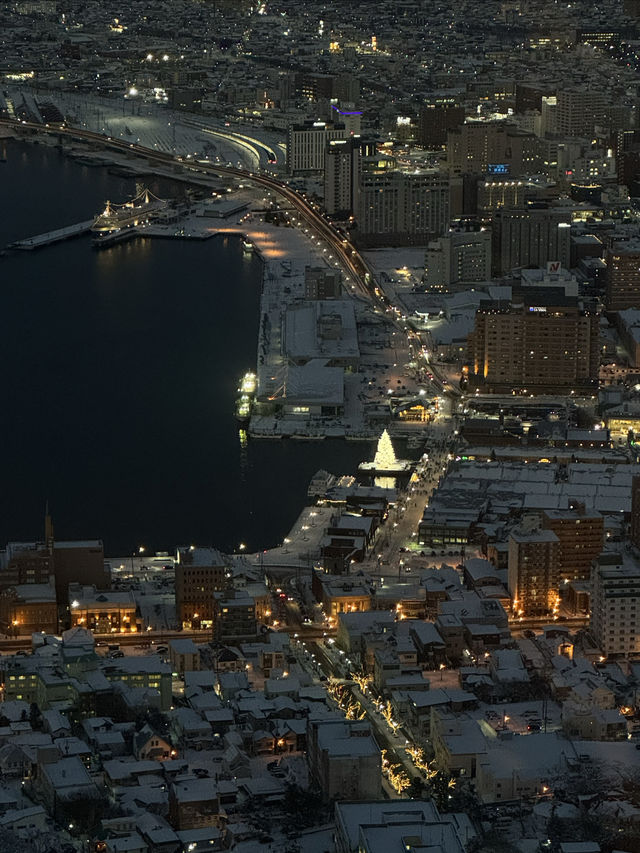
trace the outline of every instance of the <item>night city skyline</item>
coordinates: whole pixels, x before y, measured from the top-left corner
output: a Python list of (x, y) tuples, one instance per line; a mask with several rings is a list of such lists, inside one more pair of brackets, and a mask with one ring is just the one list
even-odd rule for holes
[(0, 507), (0, 853), (605, 853), (640, 852), (640, 0), (392, 0), (384, 5), (368, 0), (188, 0), (166, 4), (13, 0), (0, 4), (0, 288), (4, 487)]

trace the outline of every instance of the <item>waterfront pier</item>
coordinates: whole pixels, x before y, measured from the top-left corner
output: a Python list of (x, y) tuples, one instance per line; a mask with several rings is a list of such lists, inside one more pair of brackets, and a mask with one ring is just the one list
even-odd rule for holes
[(93, 219), (47, 232), (9, 244), (8, 248), (27, 250), (31, 250), (51, 245), (55, 243), (81, 235), (89, 232), (93, 224)]

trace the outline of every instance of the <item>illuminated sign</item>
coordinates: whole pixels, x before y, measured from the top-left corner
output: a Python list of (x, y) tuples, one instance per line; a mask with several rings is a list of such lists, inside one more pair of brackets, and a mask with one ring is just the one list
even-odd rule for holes
[(499, 175), (509, 174), (509, 164), (502, 163), (500, 164), (488, 164), (487, 170), (488, 174)]
[(543, 306), (530, 306), (529, 308), (529, 312), (540, 313), (545, 313), (547, 312), (547, 308)]
[(346, 116), (360, 116), (363, 114), (362, 111), (344, 111), (340, 109), (335, 105), (331, 104), (331, 109), (335, 110), (339, 115)]

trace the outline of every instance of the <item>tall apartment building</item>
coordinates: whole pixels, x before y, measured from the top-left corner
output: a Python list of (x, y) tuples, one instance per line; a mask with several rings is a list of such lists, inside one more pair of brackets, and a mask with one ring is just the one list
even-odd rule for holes
[(590, 579), (592, 563), (601, 554), (604, 544), (604, 519), (598, 512), (586, 513), (583, 506), (575, 510), (549, 510), (544, 512), (542, 518), (543, 528), (553, 531), (558, 539), (557, 557), (558, 561), (558, 573), (561, 584), (567, 581)]
[(470, 174), (497, 174), (515, 177), (523, 175), (538, 173), (539, 149), (537, 137), (531, 133), (522, 132), (513, 125), (509, 125), (502, 122), (467, 122), (457, 129), (447, 132), (447, 167), (451, 175)]
[(631, 308), (640, 308), (640, 242), (636, 241), (616, 243), (607, 251), (606, 256), (607, 269), (606, 274), (606, 291), (605, 300), (607, 309), (611, 311), (619, 311)]
[(562, 209), (533, 207), (501, 210), (494, 215), (492, 222), (493, 244), (493, 269), (495, 276), (504, 275), (519, 267), (545, 267), (548, 261), (559, 261), (562, 267), (569, 268), (570, 262), (570, 212)]
[(591, 617), (591, 629), (598, 646), (605, 657), (616, 657), (620, 658), (637, 655), (640, 651), (640, 566), (636, 561), (622, 555), (606, 552), (594, 561), (592, 576)]
[(414, 238), (426, 239), (440, 235), (447, 228), (449, 220), (449, 180), (447, 175), (436, 170), (427, 170), (419, 172), (386, 171), (362, 171), (359, 204), (356, 218), (359, 236), (377, 238), (384, 242), (410, 242)]
[(351, 215), (356, 211), (358, 206), (361, 168), (361, 139), (358, 135), (344, 139), (333, 139), (328, 141), (325, 157), (324, 188), (324, 207), (330, 215), (340, 214)]
[(605, 120), (607, 109), (607, 99), (603, 92), (594, 90), (589, 86), (578, 88), (559, 89), (557, 93), (556, 130), (559, 135), (571, 137), (591, 137), (596, 124), (601, 124)]
[(213, 548), (179, 548), (177, 554), (177, 563), (175, 569), (176, 613), (178, 624), (186, 628), (204, 629), (213, 627), (214, 615), (214, 594), (229, 587), (229, 568), (220, 552)]
[(418, 144), (428, 149), (441, 149), (447, 144), (447, 133), (461, 126), (465, 119), (465, 109), (453, 98), (440, 98), (424, 105), (421, 109), (419, 116), (417, 140)]
[(560, 280), (556, 286), (522, 286), (514, 288), (511, 300), (486, 300), (481, 303), (476, 314), (474, 330), (469, 337), (468, 377), (470, 386), (492, 393), (592, 393), (597, 386), (599, 363), (599, 315), (595, 307), (583, 302)]
[(558, 562), (559, 539), (553, 531), (539, 528), (533, 523), (523, 522), (520, 528), (511, 532), (509, 539), (508, 568), (508, 587), (512, 600), (513, 611), (516, 615), (526, 617), (551, 615), (557, 608), (559, 583)]
[(429, 288), (447, 287), (460, 283), (486, 282), (491, 279), (491, 233), (486, 230), (468, 230), (460, 229), (448, 232), (437, 240), (429, 243), (425, 259), (425, 282)]
[(295, 174), (309, 172), (324, 172), (327, 143), (331, 140), (346, 138), (349, 134), (344, 124), (335, 124), (323, 121), (308, 121), (300, 125), (291, 124), (288, 129), (287, 148), (287, 166), (290, 174)]

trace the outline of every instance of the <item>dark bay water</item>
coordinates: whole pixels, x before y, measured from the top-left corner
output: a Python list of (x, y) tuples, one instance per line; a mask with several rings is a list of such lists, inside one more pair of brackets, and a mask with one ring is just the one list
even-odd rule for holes
[[(232, 550), (242, 541), (254, 550), (280, 543), (303, 506), (309, 478), (320, 466), (339, 473), (351, 473), (372, 452), (368, 444), (341, 442), (254, 441), (241, 448), (233, 410), (238, 380), (255, 362), (262, 268), (258, 259), (245, 257), (238, 240), (217, 238), (204, 242), (146, 239), (96, 252), (87, 236), (31, 252), (13, 252), (0, 258), (0, 543), (42, 536), (44, 505), (48, 499), (58, 539), (103, 537), (107, 553), (124, 554), (142, 544), (156, 550), (192, 542)], [(110, 175), (106, 169), (82, 166), (47, 147), (0, 141), (8, 159), (0, 164), (0, 250), (9, 242), (90, 218), (103, 208), (105, 200), (122, 201), (135, 194), (135, 182)], [(165, 195), (167, 186), (151, 185)]]

